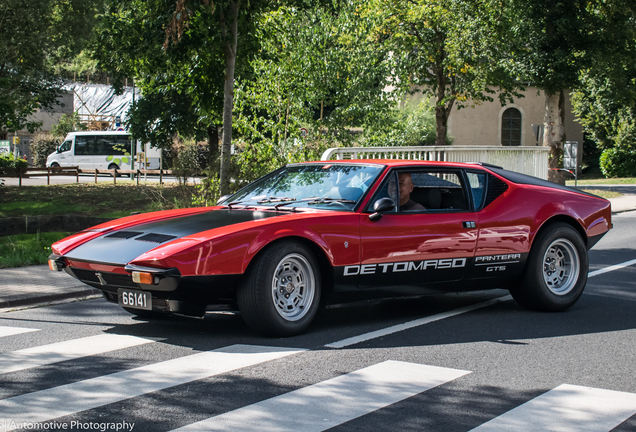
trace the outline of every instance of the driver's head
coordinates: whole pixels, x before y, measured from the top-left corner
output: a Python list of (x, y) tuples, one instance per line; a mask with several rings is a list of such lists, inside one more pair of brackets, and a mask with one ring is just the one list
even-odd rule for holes
[(400, 206), (406, 204), (410, 199), (410, 195), (414, 188), (413, 182), (412, 181), (412, 177), (410, 173), (399, 173), (398, 177), (399, 181), (400, 201)]

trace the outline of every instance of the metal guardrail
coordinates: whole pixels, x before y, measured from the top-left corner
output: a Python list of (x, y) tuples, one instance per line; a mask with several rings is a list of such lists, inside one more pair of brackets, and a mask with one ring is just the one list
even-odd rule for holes
[(117, 178), (120, 174), (127, 174), (135, 176), (138, 185), (140, 176), (144, 174), (159, 174), (160, 178), (160, 183), (163, 183), (163, 174), (172, 174), (172, 170), (143, 170), (139, 169), (133, 170), (111, 169), (80, 169), (76, 166), (74, 167), (45, 167), (23, 168), (0, 168), (0, 175), (7, 177), (19, 177), (19, 186), (22, 186), (22, 179), (25, 178), (47, 176), (47, 185), (50, 185), (50, 177), (55, 176), (75, 176), (77, 184), (79, 181), (79, 174), (94, 174), (96, 184), (98, 174), (111, 174), (114, 184), (116, 184)]
[(405, 146), (403, 147), (347, 147), (329, 148), (323, 154), (320, 160), (377, 159), (396, 159), (459, 162), (482, 162), (500, 166), (506, 169), (545, 179), (548, 179), (548, 163), (549, 147), (513, 147), (491, 146)]

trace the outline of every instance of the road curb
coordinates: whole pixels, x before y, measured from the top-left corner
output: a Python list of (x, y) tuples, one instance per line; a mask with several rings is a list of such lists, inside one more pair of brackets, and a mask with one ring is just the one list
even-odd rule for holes
[(63, 300), (75, 299), (79, 299), (98, 295), (102, 295), (101, 291), (93, 288), (88, 287), (86, 288), (81, 288), (71, 291), (62, 293), (38, 295), (28, 294), (16, 296), (13, 298), (6, 300), (0, 300), (0, 309), (14, 308), (18, 307), (35, 306)]

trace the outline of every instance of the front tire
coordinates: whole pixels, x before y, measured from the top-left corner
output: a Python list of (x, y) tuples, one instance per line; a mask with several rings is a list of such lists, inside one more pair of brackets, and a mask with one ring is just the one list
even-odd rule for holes
[(510, 291), (514, 299), (521, 305), (527, 308), (542, 311), (554, 312), (565, 310), (574, 305), (583, 292), (586, 284), (589, 265), (587, 250), (580, 234), (568, 224), (562, 223), (556, 223), (549, 226), (537, 236), (531, 250), (521, 284)]
[(273, 245), (261, 253), (251, 265), (237, 292), (238, 305), (244, 320), (252, 329), (266, 336), (285, 337), (300, 334), (308, 327), (316, 315), (320, 299), (321, 276), (318, 262), (309, 248), (297, 241), (285, 241)]

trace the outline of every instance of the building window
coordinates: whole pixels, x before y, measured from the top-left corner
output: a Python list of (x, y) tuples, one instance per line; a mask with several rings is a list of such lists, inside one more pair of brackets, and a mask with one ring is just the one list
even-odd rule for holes
[(507, 108), (502, 115), (502, 129), (501, 127), (502, 134), (501, 141), (503, 146), (517, 146), (521, 145), (522, 119), (521, 112), (515, 108)]

